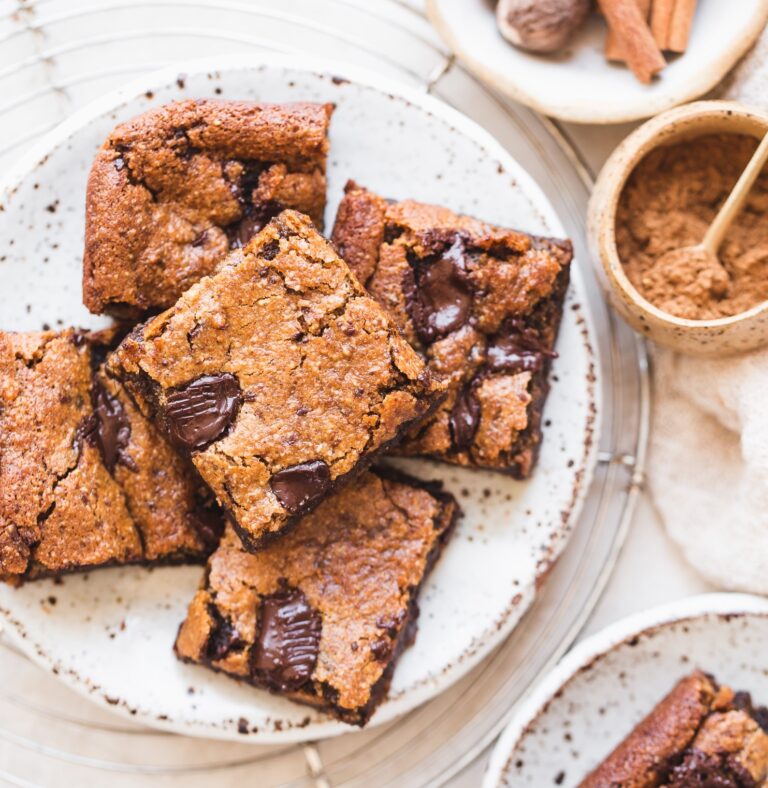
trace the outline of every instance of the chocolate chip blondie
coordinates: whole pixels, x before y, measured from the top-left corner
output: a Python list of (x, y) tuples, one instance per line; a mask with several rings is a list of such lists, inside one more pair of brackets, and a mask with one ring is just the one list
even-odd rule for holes
[(753, 706), (749, 693), (734, 692), (728, 687), (718, 685), (714, 678), (699, 670), (679, 681), (673, 689), (607, 758), (580, 784), (582, 788), (608, 788), (608, 786), (686, 788), (709, 786), (720, 788), (759, 788), (768, 784), (768, 709)]
[(193, 468), (178, 456), (150, 422), (143, 417), (116, 381), (108, 379), (98, 365), (105, 351), (102, 337), (70, 331), (52, 332), (17, 334), (0, 333), (0, 578), (17, 581), (113, 564), (165, 562), (203, 562), (217, 543), (224, 522)]
[(570, 241), (536, 237), (483, 223), (444, 208), (408, 200), (392, 203), (350, 181), (340, 206), (333, 231), (333, 243), (372, 296), (390, 312), (410, 343), (425, 356), (430, 370), (450, 383), (448, 396), (430, 419), (423, 421), (397, 449), (402, 454), (426, 456), (461, 465), (503, 471), (521, 479), (527, 477), (533, 469), (541, 440), (542, 411), (548, 391), (548, 375), (568, 283), (572, 249)]
[(418, 591), (447, 539), (459, 511), (455, 500), (437, 485), (419, 481), (385, 469), (375, 469), (330, 498), (300, 522), (292, 532), (256, 554), (247, 553), (229, 525), (218, 549), (210, 558), (204, 583), (193, 599), (176, 641), (177, 656), (186, 661), (204, 664), (262, 688), (323, 709), (349, 724), (364, 725), (385, 695), (399, 654), (415, 638)]
[(382, 308), (368, 296), (350, 270), (304, 215), (288, 210), (271, 221), (244, 249), (234, 251), (218, 272), (189, 289), (172, 308), (133, 330), (108, 361), (109, 373), (122, 380), (141, 407), (152, 416), (170, 441), (189, 457), (230, 516), (247, 549), (256, 550), (308, 512), (338, 484), (364, 470), (374, 455), (395, 443), (410, 426), (436, 405), (443, 393)]
[(87, 183), (83, 302), (93, 312), (131, 318), (170, 307), (188, 287), (211, 272), (230, 248), (242, 246), (273, 216), (288, 207), (307, 213), (321, 229), (325, 204), (327, 136), (332, 104), (262, 104), (239, 101), (188, 100), (157, 107), (115, 128), (96, 157)]

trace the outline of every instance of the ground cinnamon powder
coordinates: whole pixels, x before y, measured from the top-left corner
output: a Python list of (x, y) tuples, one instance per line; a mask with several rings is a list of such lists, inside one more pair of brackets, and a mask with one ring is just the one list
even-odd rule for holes
[(762, 171), (742, 209), (733, 222), (718, 253), (722, 268), (703, 265), (700, 259), (687, 260), (679, 256), (660, 264), (660, 259), (666, 252), (700, 243), (708, 227), (759, 144), (754, 138), (742, 135), (706, 135), (653, 150), (643, 159), (631, 175), (620, 198), (617, 212), (616, 235), (618, 252), (630, 281), (646, 299), (661, 309), (679, 317), (697, 320), (715, 319), (743, 312), (768, 298), (768, 170)]

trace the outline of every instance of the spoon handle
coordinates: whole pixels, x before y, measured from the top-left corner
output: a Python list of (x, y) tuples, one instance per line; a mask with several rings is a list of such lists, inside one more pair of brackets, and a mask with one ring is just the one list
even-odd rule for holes
[(731, 223), (741, 208), (754, 182), (762, 170), (764, 165), (768, 159), (768, 132), (762, 140), (737, 182), (733, 189), (706, 232), (702, 245), (713, 254), (716, 254)]

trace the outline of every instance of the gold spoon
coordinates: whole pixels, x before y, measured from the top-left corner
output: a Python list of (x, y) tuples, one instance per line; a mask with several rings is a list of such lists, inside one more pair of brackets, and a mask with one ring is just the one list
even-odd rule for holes
[(733, 220), (740, 210), (752, 186), (768, 160), (768, 132), (763, 138), (723, 205), (712, 222), (700, 244), (669, 251), (662, 255), (654, 266), (654, 271), (647, 284), (667, 284), (677, 288), (684, 287), (688, 296), (707, 294), (715, 298), (723, 298), (727, 293), (730, 282), (729, 275), (718, 258), (717, 253)]

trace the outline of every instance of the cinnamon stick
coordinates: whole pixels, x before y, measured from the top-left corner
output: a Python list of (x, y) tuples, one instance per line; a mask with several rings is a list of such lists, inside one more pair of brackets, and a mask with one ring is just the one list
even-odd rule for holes
[[(622, 62), (626, 60), (624, 49), (619, 40), (610, 28), (606, 37), (604, 53), (607, 60), (618, 62)], [(644, 19), (648, 21), (650, 16), (651, 6), (651, 0), (635, 0)]]
[(677, 0), (653, 0), (653, 4), (651, 16), (651, 31), (659, 49), (664, 50), (668, 49), (669, 38), (672, 20)]
[(663, 69), (666, 63), (662, 54), (640, 9), (635, 0), (597, 0), (610, 29), (617, 38), (624, 50), (627, 64), (638, 79), (644, 83), (650, 83), (653, 76)]
[(697, 4), (697, 0), (676, 0), (673, 14), (671, 20), (665, 48), (674, 52), (681, 53), (685, 51), (687, 47), (691, 27)]

